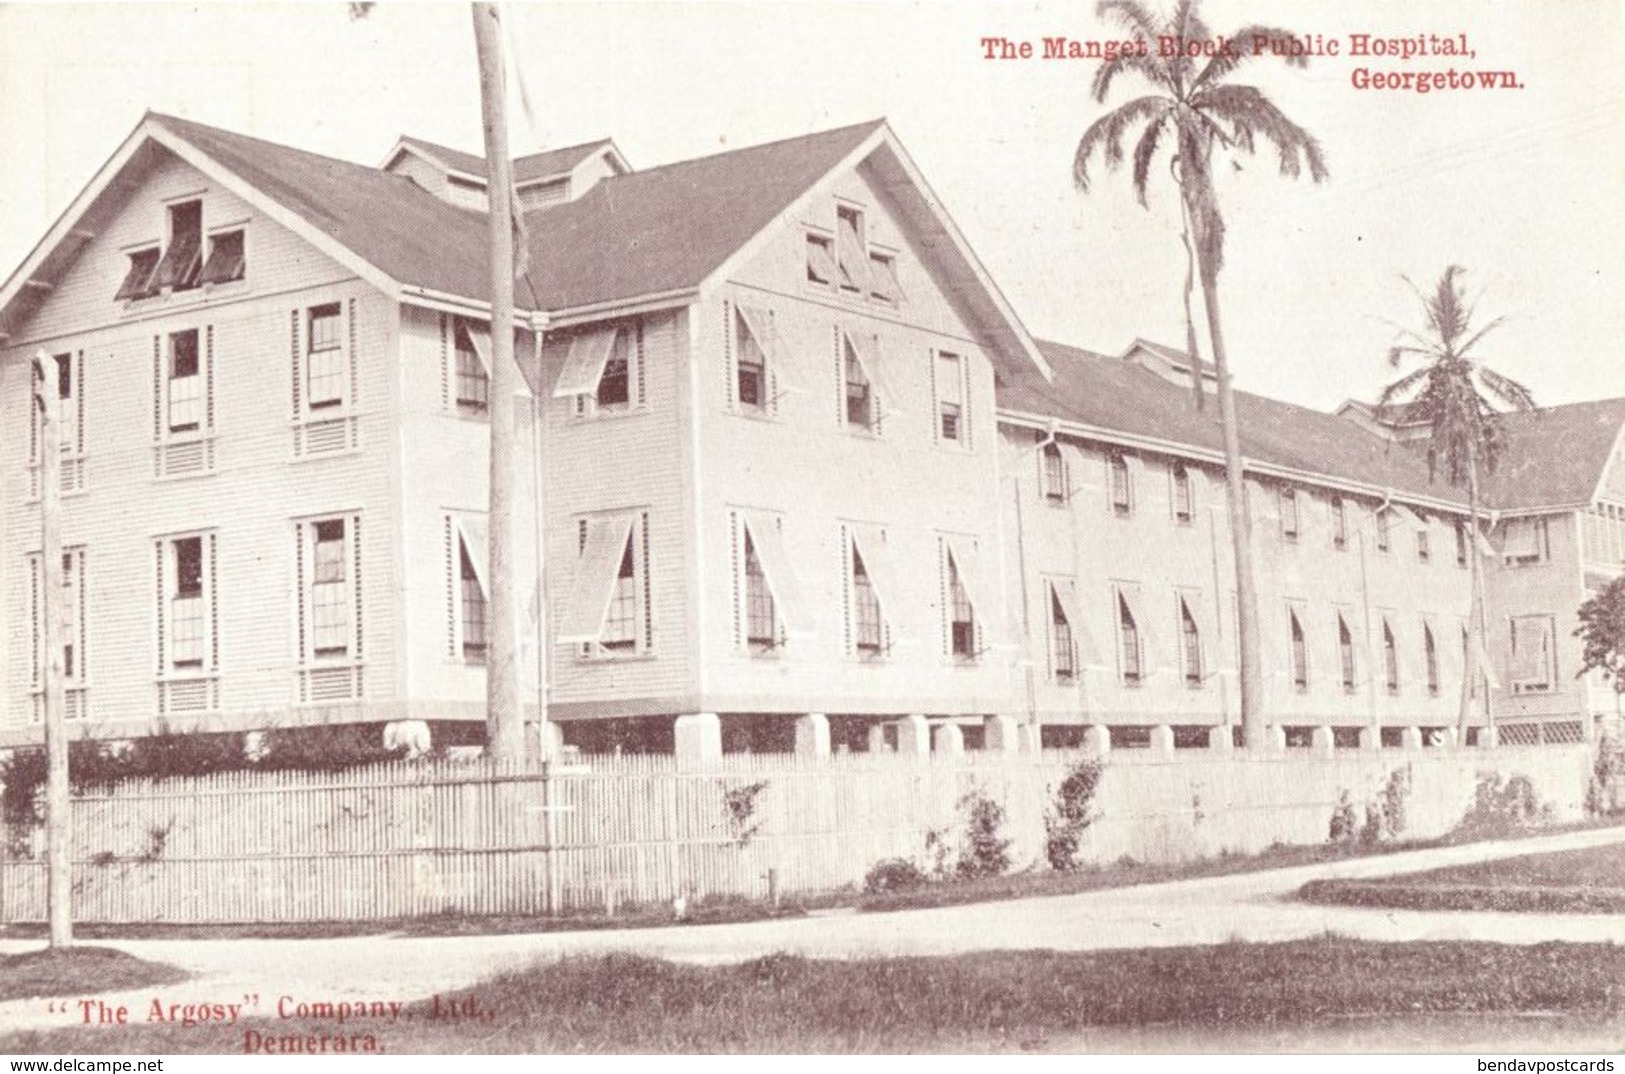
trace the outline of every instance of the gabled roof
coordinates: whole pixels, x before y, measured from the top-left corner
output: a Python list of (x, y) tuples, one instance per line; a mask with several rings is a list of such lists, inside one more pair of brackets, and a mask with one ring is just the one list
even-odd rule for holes
[[(526, 225), (530, 236), (531, 280), (542, 308), (551, 310), (590, 307), (647, 295), (696, 289), (733, 254), (885, 125), (882, 120), (702, 157), (604, 179), (581, 198), (526, 213)], [(519, 288), (522, 305), (531, 298), (523, 282)]]
[[(1137, 350), (1143, 350), (1161, 359), (1171, 367), (1188, 374), (1192, 365), (1186, 352), (1140, 337), (1134, 340), (1124, 352), (1122, 357), (1129, 360)], [(1214, 364), (1205, 359), (1200, 359), (1198, 363), (1204, 378), (1217, 378), (1217, 369)]]
[[(1054, 419), (1130, 440), (1194, 449), (1193, 454), (1212, 459), (1223, 454), (1217, 402), (1210, 394), (1205, 410), (1197, 411), (1191, 388), (1175, 385), (1136, 364), (1057, 343), (1039, 341), (1056, 374), (1051, 384), (1025, 372), (1002, 378), (997, 398), (1001, 413)], [(1347, 418), (1241, 391), (1235, 393), (1243, 455), (1249, 467), (1271, 468), (1432, 502), (1465, 505), (1466, 494), (1429, 472), (1424, 447), (1397, 443), (1373, 436)], [(1484, 503), (1488, 509), (1517, 510), (1588, 503), (1625, 423), (1625, 397), (1505, 415), (1508, 450), (1502, 468), (1485, 482)]]
[[(620, 171), (631, 171), (611, 139), (605, 138), (582, 144), (550, 150), (515, 158), (513, 164), (515, 183), (519, 185), (566, 176), (584, 161), (608, 150)], [(442, 146), (407, 135), (401, 135), (381, 166), (385, 170), (404, 152), (410, 152), (440, 167), (443, 171), (457, 173), (483, 181), (489, 177), (485, 157)]]

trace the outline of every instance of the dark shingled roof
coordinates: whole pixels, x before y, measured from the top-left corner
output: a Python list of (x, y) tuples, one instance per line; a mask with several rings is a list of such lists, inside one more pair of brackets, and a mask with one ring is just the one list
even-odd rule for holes
[[(518, 185), (531, 180), (560, 176), (572, 170), (584, 160), (610, 146), (612, 141), (606, 138), (582, 144), (550, 150), (515, 158), (513, 162), (515, 180)], [(484, 157), (443, 146), (403, 134), (398, 141), (455, 170), (483, 178), (487, 178), (487, 165)]]
[[(1198, 413), (1191, 388), (1170, 383), (1134, 363), (1042, 340), (1039, 345), (1055, 372), (1054, 382), (1048, 385), (1036, 373), (1009, 366), (1000, 368), (999, 408), (1074, 422), (1103, 430), (1219, 452), (1223, 451), (1216, 399)], [(1235, 393), (1243, 453), (1249, 461), (1434, 499), (1465, 503), (1465, 493), (1430, 475), (1423, 450), (1419, 446), (1390, 442), (1336, 415), (1244, 392)], [(1511, 509), (1574, 504), (1588, 500), (1607, 463), (1614, 442), (1625, 422), (1625, 397), (1504, 416), (1510, 445), (1504, 465), (1485, 484), (1485, 504), (1490, 508)]]
[[(885, 123), (876, 121), (606, 178), (581, 198), (527, 212), (532, 283), (542, 310), (561, 310), (697, 287), (720, 265)], [(398, 282), (479, 301), (489, 300), (485, 214), (448, 204), (401, 176), (171, 117), (153, 115), (158, 122), (290, 210), (300, 215)], [(520, 308), (532, 308), (531, 290), (521, 280), (515, 300)]]

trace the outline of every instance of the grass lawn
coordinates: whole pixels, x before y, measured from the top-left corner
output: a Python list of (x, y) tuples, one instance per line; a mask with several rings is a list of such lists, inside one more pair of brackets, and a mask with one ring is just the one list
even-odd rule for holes
[(1300, 897), (1313, 902), (1410, 909), (1593, 913), (1625, 913), (1625, 847), (1609, 846), (1536, 854), (1377, 879), (1313, 881), (1300, 889)]
[(628, 955), (568, 959), (500, 976), (441, 1001), (441, 1011), (463, 1005), (464, 1018), (435, 1017), (431, 1004), (413, 1004), (398, 1021), (352, 1019), (343, 1026), (257, 1019), (233, 1027), (153, 1025), (119, 1029), (59, 1030), (0, 1038), (0, 1052), (47, 1053), (123, 1052), (132, 1054), (242, 1052), (246, 1041), (330, 1034), (371, 1034), (376, 1045), (389, 1052), (708, 1052), (1009, 1050), (1052, 1047), (1086, 1039), (1091, 1028), (1205, 1030), (1220, 1034), (1368, 1018), (1375, 1045), (1385, 1019), (1483, 1017), (1496, 1023), (1529, 1012), (1557, 1013), (1566, 1018), (1612, 1019), (1625, 1012), (1625, 946), (1551, 944), (1531, 947), (1441, 942), (1382, 944), (1329, 938), (1308, 941), (1081, 953), (999, 952), (949, 957), (826, 961), (779, 955), (727, 967), (699, 967)]
[(0, 956), (0, 1001), (37, 997), (79, 996), (89, 992), (108, 992), (174, 983), (185, 979), (188, 974), (171, 965), (146, 962), (110, 948), (79, 946), (58, 952), (47, 949), (20, 955)]

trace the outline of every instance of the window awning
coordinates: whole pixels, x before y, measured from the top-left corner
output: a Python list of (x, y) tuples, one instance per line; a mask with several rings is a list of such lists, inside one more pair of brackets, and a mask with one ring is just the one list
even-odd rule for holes
[(1442, 680), (1458, 684), (1465, 671), (1465, 650), (1467, 642), (1464, 624), (1451, 620), (1442, 621), (1427, 619), (1427, 623), (1433, 632)]
[(893, 385), (889, 370), (875, 345), (876, 341), (872, 334), (866, 334), (851, 326), (843, 327), (843, 334), (861, 366), (875, 396), (879, 415), (881, 419), (902, 414), (895, 402), (901, 397)]
[(1125, 583), (1116, 585), (1117, 592), (1131, 615), (1138, 635), (1143, 656), (1144, 674), (1156, 672), (1167, 666), (1166, 654), (1159, 643), (1156, 625), (1148, 610), (1142, 591), (1138, 585)]
[(1073, 494), (1083, 490), (1102, 491), (1106, 486), (1099, 478), (1101, 474), (1101, 468), (1098, 460), (1091, 460), (1080, 447), (1070, 441), (1058, 441), (1065, 462), (1069, 487), (1067, 491), (1069, 500)]
[(853, 526), (852, 536), (872, 586), (889, 623), (895, 624), (900, 618), (903, 607), (900, 584), (895, 574), (881, 529), (874, 526)]
[(890, 257), (870, 257), (870, 284), (872, 293), (889, 302), (899, 302), (902, 297), (901, 287), (897, 276), (895, 259)]
[(489, 332), (485, 328), (464, 322), (460, 325), (466, 332), (476, 355), (487, 376), (492, 376), (491, 345)]
[[(1342, 683), (1342, 665), (1341, 628), (1343, 621), (1343, 613), (1335, 608), (1328, 620), (1324, 633), (1311, 631), (1311, 644), (1317, 634), (1325, 639), (1324, 648), (1318, 649), (1318, 657), (1324, 670), (1324, 679), (1337, 685)], [(1359, 662), (1356, 658), (1356, 669)]]
[(1426, 670), (1423, 637), (1419, 629), (1414, 635), (1396, 616), (1390, 616), (1387, 621), (1394, 634), (1396, 650), (1402, 686), (1406, 684), (1426, 684)]
[(773, 395), (802, 391), (803, 385), (790, 358), (791, 352), (778, 330), (772, 311), (741, 303), (736, 307), (748, 330), (764, 357), (768, 373), (773, 382)]
[(1183, 614), (1187, 611), (1196, 627), (1198, 644), (1201, 652), (1201, 670), (1206, 677), (1212, 671), (1210, 654), (1214, 647), (1213, 640), (1216, 636), (1216, 623), (1210, 617), (1204, 594), (1199, 590), (1177, 590), (1176, 598), (1181, 617), (1177, 624), (1180, 643), (1180, 655), (1183, 656)]
[(561, 643), (575, 644), (597, 641), (602, 633), (603, 625), (613, 594), (633, 520), (630, 515), (588, 519), (586, 537), (570, 588), (559, 617), (555, 638)]
[(219, 233), (211, 237), (211, 247), (200, 278), (201, 283), (222, 283), (241, 279), (244, 271), (244, 251), (242, 230)]
[(967, 537), (948, 535), (944, 540), (962, 586), (972, 606), (972, 610), (978, 625), (984, 634), (990, 634), (994, 623), (994, 605), (986, 585), (981, 563), (975, 543)]
[(1492, 689), (1501, 689), (1501, 683), (1496, 671), (1494, 662), (1485, 648), (1482, 637), (1475, 631), (1469, 631), (1469, 646), (1476, 659), (1478, 668)]
[(618, 331), (615, 327), (601, 327), (584, 332), (573, 337), (553, 394), (554, 399), (592, 394), (596, 392), (605, 366), (612, 352)]
[(1505, 525), (1502, 554), (1510, 558), (1532, 558), (1538, 556), (1541, 551), (1538, 538), (1538, 531), (1533, 519), (1508, 519)]
[(1399, 523), (1413, 528), (1424, 529), (1428, 528), (1428, 523), (1414, 510), (1401, 504), (1392, 502), (1387, 505)]
[(454, 516), (461, 540), (483, 592), (489, 597), (488, 538), (488, 525), (486, 515), (459, 514)]
[(1512, 663), (1509, 676), (1514, 685), (1528, 685), (1541, 686), (1550, 685), (1551, 628), (1549, 620), (1524, 618), (1513, 620), (1513, 642)]
[(1052, 579), (1050, 588), (1059, 604), (1068, 624), (1080, 663), (1084, 668), (1103, 669), (1107, 667), (1105, 657), (1082, 611), (1081, 603), (1078, 598), (1075, 579)]
[(806, 636), (813, 633), (795, 576), (782, 542), (782, 535), (776, 520), (765, 511), (743, 511), (742, 517), (757, 560), (773, 596), (777, 612), (788, 634)]
[(842, 215), (839, 220), (839, 232), (837, 242), (837, 255), (840, 271), (845, 285), (867, 292), (869, 288), (867, 253), (852, 218)]
[(807, 242), (808, 274), (811, 279), (819, 283), (830, 283), (835, 279), (836, 271), (830, 240), (826, 237), (809, 235)]

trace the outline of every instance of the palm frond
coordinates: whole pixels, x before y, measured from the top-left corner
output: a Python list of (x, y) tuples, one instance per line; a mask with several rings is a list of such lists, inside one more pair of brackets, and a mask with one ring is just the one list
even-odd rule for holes
[(1097, 16), (1103, 20), (1115, 22), (1124, 29), (1143, 38), (1154, 39), (1160, 32), (1158, 20), (1146, 6), (1138, 0), (1100, 0), (1096, 9)]
[(1524, 410), (1535, 409), (1536, 405), (1532, 394), (1527, 387), (1516, 381), (1485, 366), (1478, 366), (1476, 371), (1479, 379), (1493, 394), (1515, 409)]
[(1133, 73), (1139, 75), (1153, 87), (1166, 90), (1171, 94), (1175, 93), (1172, 73), (1166, 61), (1161, 60), (1152, 55), (1143, 56), (1130, 52), (1124, 52), (1104, 62), (1096, 69), (1091, 86), (1091, 93), (1095, 100), (1102, 103), (1106, 100), (1113, 82), (1120, 75)]
[(1474, 346), (1484, 337), (1507, 320), (1505, 316), (1496, 318), (1475, 332), (1464, 342), (1457, 347), (1457, 353), (1465, 356), (1470, 354)]
[(1086, 192), (1089, 188), (1088, 164), (1096, 151), (1102, 151), (1108, 171), (1119, 165), (1123, 159), (1123, 137), (1128, 128), (1138, 121), (1149, 118), (1168, 107), (1168, 99), (1163, 97), (1143, 96), (1132, 100), (1099, 118), (1087, 128), (1079, 143), (1074, 157), (1073, 176), (1078, 189)]
[(1265, 38), (1270, 44), (1291, 40), (1294, 36), (1290, 31), (1263, 25), (1248, 25), (1237, 30), (1231, 37), (1237, 47), (1212, 57), (1190, 84), (1191, 91), (1219, 83), (1240, 66), (1249, 61), (1274, 58), (1281, 60), (1292, 67), (1307, 68), (1308, 58), (1303, 55), (1276, 56), (1266, 48), (1266, 52), (1255, 54), (1251, 45), (1255, 38)]
[(1154, 161), (1159, 144), (1167, 124), (1168, 116), (1166, 112), (1162, 116), (1148, 123), (1134, 151), (1132, 177), (1133, 185), (1140, 203), (1143, 207), (1147, 206), (1146, 192), (1148, 185), (1151, 165)]
[(1281, 174), (1296, 178), (1306, 166), (1313, 181), (1321, 183), (1328, 175), (1323, 152), (1317, 139), (1305, 129), (1290, 120), (1257, 87), (1244, 85), (1209, 86), (1192, 97), (1190, 103), (1193, 109), (1206, 113), (1221, 124), (1228, 124), (1236, 144), (1248, 152), (1253, 152), (1255, 137), (1261, 137), (1278, 150)]
[(1433, 373), (1432, 367), (1423, 367), (1412, 372), (1385, 386), (1380, 395), (1377, 404), (1378, 416), (1385, 418), (1389, 410), (1403, 399), (1405, 395), (1419, 383), (1426, 381)]

